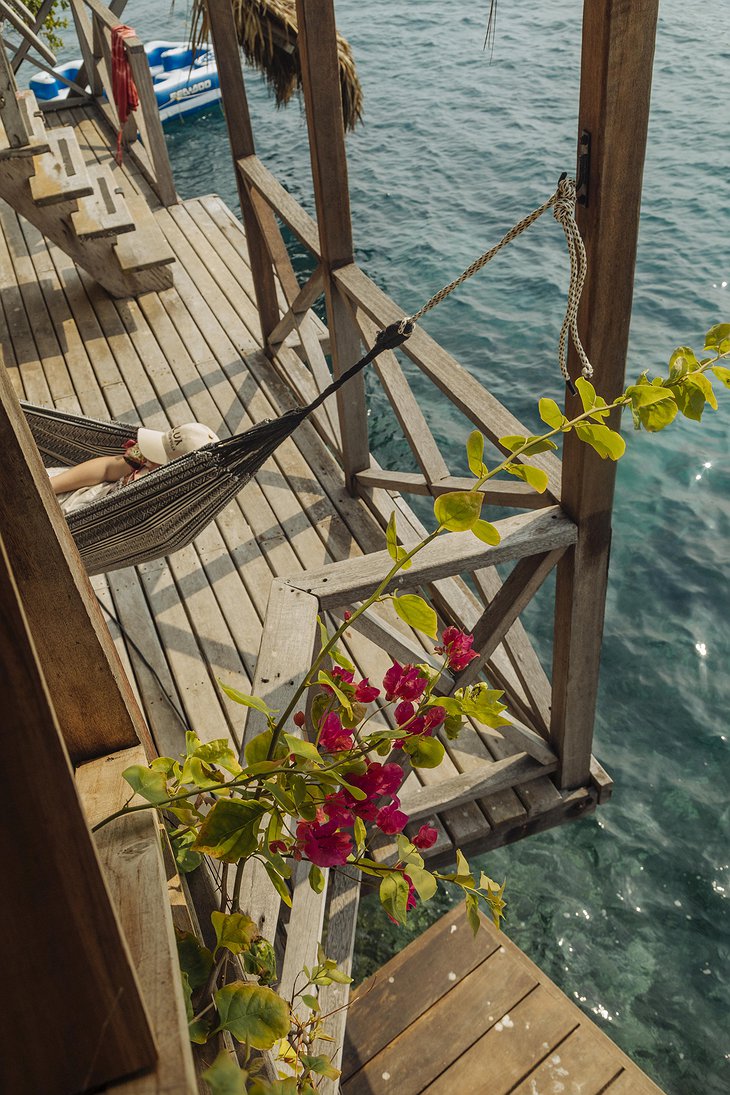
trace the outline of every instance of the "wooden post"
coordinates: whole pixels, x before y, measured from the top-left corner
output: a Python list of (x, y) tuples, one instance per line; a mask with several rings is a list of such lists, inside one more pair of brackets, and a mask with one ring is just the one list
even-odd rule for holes
[(0, 36), (0, 116), (10, 147), (21, 147), (29, 144), (30, 136), (21, 113), (16, 96), (17, 87), (13, 72), (8, 61), (3, 39)]
[[(585, 0), (584, 14), (579, 134), (587, 130), (591, 139), (588, 205), (579, 210), (579, 225), (586, 245), (588, 272), (579, 315), (579, 328), (595, 371), (594, 385), (609, 402), (623, 391), (650, 96), (658, 0)], [(564, 446), (562, 506), (578, 526), (578, 542), (558, 564), (556, 603), (551, 738), (561, 759), (560, 780), (564, 789), (584, 785), (588, 779), (602, 637), (616, 465), (610, 460), (604, 461), (570, 433)], [(578, 398), (568, 398), (566, 412), (570, 416), (581, 410)], [(574, 356), (571, 365), (573, 377), (579, 374), (579, 365)], [(618, 416), (609, 424), (618, 427)]]
[(0, 436), (4, 442), (0, 468), (0, 527), (23, 600), (24, 609), (72, 762), (77, 763), (142, 742), (149, 756), (155, 756), (151, 738), (115, 649), (92, 588), (41, 463), (29, 429), (5, 369), (0, 369)]
[[(320, 241), (328, 324), (330, 334), (334, 376), (338, 376), (357, 360), (361, 353), (359, 333), (350, 312), (331, 276), (332, 271), (353, 262), (353, 251), (348, 182), (333, 0), (297, 0), (297, 39), (308, 128), (315, 200)], [(349, 489), (354, 490), (354, 475), (370, 465), (364, 378), (361, 373), (336, 395), (342, 437), (344, 470)]]
[[(8, 1003), (0, 1029), (0, 1090), (17, 1095), (63, 1095), (91, 1090), (154, 1066), (157, 1054), (142, 999), (77, 794), (69, 762), (3, 540), (0, 535), (0, 703), (3, 715), (3, 742), (6, 758), (3, 798), (5, 821), (0, 831), (4, 892), (0, 908), (4, 992)], [(92, 705), (88, 696), (78, 702), (90, 722), (104, 709), (102, 696)]]
[(143, 124), (139, 127), (142, 133), (146, 151), (150, 158), (154, 174), (153, 188), (163, 205), (168, 207), (177, 203), (178, 199), (173, 174), (154, 90), (153, 82), (143, 42), (136, 36), (124, 39), (125, 52), (131, 68), (133, 79), (139, 95), (139, 108), (135, 113)]
[(278, 324), (280, 317), (272, 268), (264, 240), (245, 184), (237, 167), (238, 160), (256, 153), (248, 107), (233, 9), (230, 0), (207, 0), (208, 21), (211, 39), (216, 60), (223, 105), (234, 164), (241, 211), (246, 237), (263, 343), (265, 348), (270, 334)]

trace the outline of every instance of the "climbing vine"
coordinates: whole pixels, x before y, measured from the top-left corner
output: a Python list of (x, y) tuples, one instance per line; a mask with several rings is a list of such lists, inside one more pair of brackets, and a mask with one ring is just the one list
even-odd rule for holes
[[(135, 811), (157, 808), (165, 818), (180, 870), (194, 870), (206, 854), (222, 865), (221, 908), (211, 915), (216, 946), (211, 950), (191, 934), (179, 934), (178, 943), (192, 1041), (214, 1045), (224, 1031), (244, 1046), (243, 1067), (223, 1048), (204, 1075), (215, 1095), (314, 1095), (321, 1077), (337, 1078), (330, 1056), (316, 1045), (324, 1030), (318, 989), (350, 980), (320, 948), (316, 964), (303, 970), (286, 1000), (271, 987), (278, 980), (273, 948), (239, 904), (244, 873), (255, 862), (287, 906), (291, 903), (289, 880), (300, 862), (307, 864), (309, 885), (318, 893), (325, 889), (325, 870), (342, 868), (367, 876), (377, 885), (384, 912), (401, 925), (418, 901), (429, 901), (441, 885), (461, 893), (473, 931), (479, 930), (481, 906), (499, 927), (504, 908), (504, 885), (473, 869), (460, 851), (452, 872), (428, 870), (423, 855), (438, 840), (438, 830), (427, 824), (412, 828), (398, 798), (407, 763), (415, 768), (436, 768), (445, 756), (444, 738), (454, 741), (471, 722), (495, 729), (508, 724), (501, 692), (481, 682), (440, 694), (444, 673), (460, 674), (476, 656), (470, 636), (452, 626), (439, 633), (436, 612), (422, 596), (397, 591), (397, 577), (424, 547), (445, 531), (470, 533), (491, 546), (499, 543), (499, 530), (482, 516), (485, 484), (501, 472), (518, 477), (542, 493), (548, 476), (528, 458), (557, 447), (558, 436), (572, 432), (603, 459), (619, 460), (625, 450), (625, 439), (607, 423), (610, 413), (628, 407), (636, 430), (661, 431), (679, 415), (699, 422), (706, 407), (718, 408), (712, 379), (730, 389), (730, 370), (721, 362), (730, 356), (730, 324), (716, 325), (706, 335), (703, 358), (684, 346), (672, 353), (666, 375), (650, 378), (647, 371), (609, 404), (583, 376), (575, 382), (582, 410), (569, 419), (552, 399), (539, 400), (539, 417), (547, 429), (533, 435), (500, 438), (506, 457), (490, 468), (485, 462), (484, 437), (476, 430), (469, 436), (465, 452), (474, 480), (471, 489), (442, 495), (434, 501), (435, 528), (412, 549), (401, 546), (394, 514), (385, 533), (392, 565), (374, 592), (330, 632), (322, 619), (320, 650), (284, 712), (273, 710), (261, 699), (221, 684), (231, 701), (260, 711), (266, 726), (237, 756), (226, 739), (204, 742), (192, 731), (186, 735), (186, 754), (128, 768), (123, 777), (144, 802), (131, 801), (100, 825)], [(432, 640), (441, 661), (391, 666), (377, 685), (360, 678), (340, 647), (343, 637), (362, 612), (387, 599), (402, 620)], [(281, 1078), (271, 1081), (261, 1073), (260, 1050), (272, 1051)], [(395, 853), (383, 862), (373, 848), (385, 836)]]

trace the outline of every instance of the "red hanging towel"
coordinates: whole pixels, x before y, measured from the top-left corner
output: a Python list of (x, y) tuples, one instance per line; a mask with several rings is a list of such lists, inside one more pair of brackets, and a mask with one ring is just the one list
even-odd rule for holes
[(121, 164), (122, 156), (122, 131), (130, 113), (139, 106), (139, 96), (133, 78), (131, 69), (123, 43), (124, 38), (135, 36), (134, 29), (126, 25), (118, 25), (111, 30), (112, 45), (112, 91), (120, 122), (117, 144), (117, 161)]

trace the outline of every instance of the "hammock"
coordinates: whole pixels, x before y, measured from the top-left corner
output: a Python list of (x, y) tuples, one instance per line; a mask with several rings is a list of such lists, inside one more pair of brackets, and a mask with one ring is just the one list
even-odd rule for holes
[[(380, 333), (373, 348), (306, 406), (290, 410), (277, 419), (263, 421), (243, 433), (209, 445), (158, 468), (130, 484), (67, 516), (67, 523), (88, 573), (93, 575), (153, 560), (170, 554), (189, 544), (218, 514), (238, 494), (280, 444), (321, 403), (383, 351), (401, 345), (412, 331), (412, 325), (402, 321)], [(96, 420), (22, 402), (21, 406), (45, 465), (74, 465), (96, 456), (120, 454), (126, 440), (136, 435), (137, 425)]]

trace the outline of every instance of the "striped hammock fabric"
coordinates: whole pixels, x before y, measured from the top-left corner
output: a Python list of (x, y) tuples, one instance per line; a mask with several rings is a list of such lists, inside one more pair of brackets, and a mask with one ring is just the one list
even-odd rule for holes
[[(85, 566), (91, 576), (163, 557), (189, 544), (245, 486), (273, 452), (310, 413), (378, 355), (403, 343), (413, 330), (412, 325), (405, 321), (393, 324), (379, 334), (372, 349), (321, 392), (308, 406), (292, 409), (276, 419), (263, 421), (241, 434), (213, 443), (163, 465), (125, 486), (68, 515), (67, 522)], [(26, 403), (20, 403), (46, 466), (75, 465), (96, 456), (121, 454), (125, 440), (136, 436), (137, 425), (96, 420)]]

